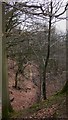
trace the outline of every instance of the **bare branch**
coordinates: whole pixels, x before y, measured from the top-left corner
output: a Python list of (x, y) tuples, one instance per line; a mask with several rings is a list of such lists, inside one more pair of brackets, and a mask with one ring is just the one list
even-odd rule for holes
[(64, 11), (57, 15), (54, 16), (57, 18), (65, 13), (67, 9), (68, 5), (68, 2), (65, 7)]

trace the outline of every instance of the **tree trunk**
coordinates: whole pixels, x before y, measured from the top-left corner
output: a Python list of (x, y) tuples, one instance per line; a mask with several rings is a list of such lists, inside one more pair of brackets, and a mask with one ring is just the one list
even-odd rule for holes
[[(50, 51), (50, 43), (51, 31), (51, 24), (52, 16), (49, 16), (49, 26), (48, 39), (48, 43), (47, 54), (44, 67), (43, 72), (43, 87), (42, 85), (43, 91), (43, 98), (45, 101), (46, 97), (46, 71), (49, 59)], [(51, 15), (52, 13), (52, 1), (51, 3)]]
[[(2, 109), (2, 4), (0, 2), (0, 106)], [(0, 118), (2, 118), (2, 111), (0, 109)]]
[(45, 70), (43, 72), (43, 87), (42, 85), (43, 91), (43, 98), (45, 101), (46, 97), (46, 70), (45, 72), (46, 68), (45, 67)]
[[(3, 16), (2, 25), (2, 31), (3, 35), (2, 42), (2, 119), (4, 119), (8, 120), (9, 119), (8, 116), (8, 112), (9, 112), (11, 108), (10, 105), (11, 107), (9, 96), (8, 82), (8, 74), (7, 63), (6, 50), (6, 41), (5, 28), (5, 9), (4, 11), (5, 7), (3, 2), (2, 4), (2, 18)], [(10, 109), (9, 110), (9, 108), (10, 108)]]
[(61, 93), (67, 93), (68, 95), (68, 82), (67, 80), (62, 90), (61, 89)]
[(13, 87), (17, 88), (17, 82), (18, 84), (17, 78), (19, 71), (18, 73), (18, 69), (15, 76), (15, 86)]

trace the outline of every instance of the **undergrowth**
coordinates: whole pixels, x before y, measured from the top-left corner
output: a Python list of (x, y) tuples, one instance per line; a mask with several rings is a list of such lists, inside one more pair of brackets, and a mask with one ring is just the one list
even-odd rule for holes
[[(26, 109), (24, 109), (20, 111), (16, 112), (15, 110), (13, 113), (9, 114), (10, 118), (16, 118), (23, 117), (23, 119), (26, 115), (27, 117), (33, 114), (34, 113), (35, 113), (40, 110), (44, 108), (49, 108), (54, 104), (59, 104), (60, 107), (63, 103), (64, 98), (65, 100), (65, 93), (57, 92), (56, 94), (52, 96), (47, 99), (40, 102), (36, 104), (35, 104), (32, 106)], [(58, 116), (58, 112), (60, 111), (56, 111), (54, 115), (54, 116)], [(60, 114), (60, 113), (59, 112), (59, 114)]]

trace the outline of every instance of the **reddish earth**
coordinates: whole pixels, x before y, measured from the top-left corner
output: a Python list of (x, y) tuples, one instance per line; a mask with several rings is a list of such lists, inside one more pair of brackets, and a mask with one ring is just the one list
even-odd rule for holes
[[(23, 75), (19, 74), (18, 78), (19, 82), (18, 80), (18, 86), (22, 89), (18, 90), (13, 87), (14, 86), (15, 72), (17, 67), (17, 65), (15, 69), (13, 69), (14, 62), (13, 64), (11, 63), (15, 61), (10, 60), (7, 62), (11, 64), (8, 64), (8, 71), (9, 81), (9, 85), (10, 99), (14, 98), (13, 102), (11, 103), (14, 109), (16, 110), (20, 110), (24, 108), (26, 108), (33, 105), (33, 103), (37, 103), (39, 101), (40, 95), (40, 83), (37, 84), (39, 85), (35, 85), (32, 80), (30, 75), (29, 75), (27, 80)], [(35, 67), (35, 70), (36, 76), (35, 75), (34, 73), (34, 77), (36, 77), (37, 75), (38, 77), (38, 72), (36, 72), (37, 71)], [(29, 64), (26, 69), (26, 73), (28, 73), (28, 69), (29, 70), (28, 68), (30, 68), (30, 66)]]
[[(18, 77), (18, 86), (22, 89), (18, 90), (13, 87), (14, 85), (15, 74), (17, 69), (16, 62), (12, 60), (8, 59), (8, 73), (9, 81), (9, 85), (10, 99), (13, 98), (15, 99), (11, 102), (11, 103), (14, 109), (15, 110), (17, 111), (22, 109), (24, 108), (28, 108), (28, 107), (33, 105), (33, 104), (38, 102), (40, 99), (40, 82), (39, 73), (37, 67), (38, 66), (31, 64), (33, 65), (28, 64), (25, 70), (25, 76), (27, 77), (26, 79), (23, 75), (19, 74)], [(47, 81), (46, 85), (47, 89), (47, 97), (51, 96), (52, 95), (58, 90), (62, 88), (65, 82), (64, 78), (65, 76), (65, 74), (58, 77), (60, 78), (57, 77), (55, 75), (54, 77), (51, 81), (51, 77), (52, 79), (51, 75), (47, 75)], [(36, 84), (34, 83), (35, 81), (36, 83)], [(59, 81), (57, 80), (59, 79)]]
[(54, 105), (53, 105), (49, 108), (44, 108), (40, 110), (35, 114), (34, 113), (33, 117), (42, 118), (50, 117), (50, 118), (54, 116), (52, 115), (54, 115), (56, 110), (57, 110), (58, 105), (56, 104)]

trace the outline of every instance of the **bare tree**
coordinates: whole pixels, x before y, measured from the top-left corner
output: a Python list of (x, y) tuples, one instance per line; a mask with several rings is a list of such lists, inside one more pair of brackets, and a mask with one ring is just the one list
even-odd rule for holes
[[(59, 11), (62, 7), (63, 2), (61, 1), (56, 2), (51, 0), (50, 3), (48, 0), (47, 3), (41, 4), (40, 6), (36, 5), (31, 5), (25, 4), (27, 5), (23, 5), (23, 7), (27, 7), (31, 9), (32, 8), (35, 8), (31, 10), (33, 11), (31, 11), (28, 9), (27, 8), (27, 13), (32, 14), (30, 15), (35, 15), (43, 17), (45, 17), (45, 19), (47, 19), (49, 24), (48, 27), (48, 42), (47, 55), (45, 59), (44, 58), (44, 63), (43, 78), (43, 98), (46, 99), (46, 71), (49, 59), (50, 51), (50, 43), (51, 31), (52, 25), (55, 21), (56, 23), (58, 18), (59, 19), (63, 18), (61, 16), (64, 14), (67, 9), (68, 4), (65, 5), (67, 6), (65, 6), (63, 11), (59, 13)], [(53, 20), (55, 20), (56, 18), (56, 21)], [(21, 10), (22, 12), (22, 9)]]
[(2, 70), (2, 74), (3, 72), (2, 77), (2, 89), (3, 87), (2, 94), (2, 107), (3, 105), (2, 110), (2, 119), (9, 119), (8, 116), (9, 112), (12, 111), (11, 103), (10, 102), (9, 97), (8, 82), (7, 67), (7, 61), (6, 56), (7, 58), (6, 49), (6, 39), (10, 33), (11, 30), (15, 27), (20, 24), (19, 19), (18, 17), (20, 16), (17, 17), (17, 15), (20, 15), (19, 12), (18, 14), (14, 8), (13, 9), (9, 6), (6, 6), (6, 3), (2, 3), (2, 12), (3, 16), (2, 14), (3, 19), (2, 26), (3, 37), (2, 46), (3, 49), (2, 54), (3, 61), (2, 62), (2, 68), (3, 66)]
[(12, 5), (10, 3), (10, 6), (13, 6), (15, 9), (20, 10), (24, 15), (24, 12), (27, 16), (31, 16), (35, 17), (35, 16), (39, 17), (39, 19), (40, 21), (40, 18), (44, 18), (48, 23), (48, 42), (47, 55), (45, 59), (44, 58), (44, 63), (43, 78), (43, 88), (42, 86), (43, 90), (43, 98), (46, 99), (46, 71), (49, 59), (50, 51), (50, 44), (51, 30), (53, 24), (57, 22), (59, 21), (57, 20), (65, 19), (61, 16), (66, 12), (68, 4), (65, 5), (63, 11), (60, 12), (60, 10), (63, 6), (63, 1), (61, 0), (62, 1), (57, 0), (59, 1), (51, 1), (53, 0), (49, 1), (48, 0), (46, 1), (42, 1), (42, 3), (40, 3), (36, 1), (31, 3), (32, 2), (23, 2), (25, 3), (21, 2), (20, 4), (20, 2), (15, 4), (14, 6)]

